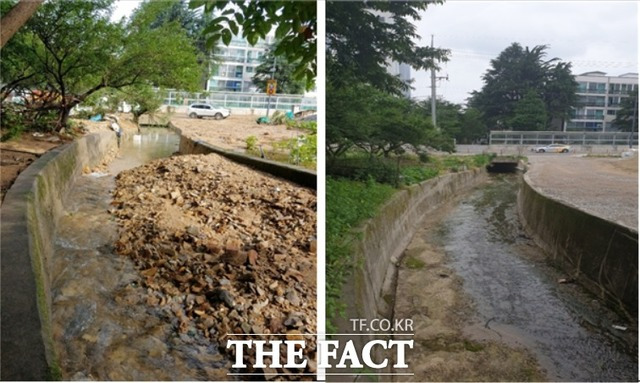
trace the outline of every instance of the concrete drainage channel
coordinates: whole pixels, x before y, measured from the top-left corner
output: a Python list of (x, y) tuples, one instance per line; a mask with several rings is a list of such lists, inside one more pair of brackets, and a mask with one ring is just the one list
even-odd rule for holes
[(38, 380), (57, 379), (61, 377), (57, 359), (54, 351), (51, 324), (50, 264), (53, 253), (52, 239), (55, 233), (56, 224), (62, 212), (62, 199), (85, 165), (94, 166), (100, 163), (104, 154), (117, 145), (114, 132), (104, 132), (83, 137), (70, 144), (54, 149), (37, 160), (20, 175), (6, 196), (1, 209), (1, 231), (4, 239), (1, 243), (1, 348), (1, 380)]
[[(1, 284), (1, 314), (2, 380), (48, 380), (63, 378), (55, 346), (52, 325), (52, 259), (55, 250), (54, 239), (58, 224), (64, 211), (63, 200), (70, 188), (78, 179), (86, 166), (93, 167), (99, 164), (106, 153), (118, 144), (114, 132), (102, 132), (83, 137), (68, 145), (56, 149), (44, 155), (21, 174), (7, 194), (1, 210), (1, 228), (5, 239), (1, 244), (2, 279)], [(180, 147), (182, 154), (192, 154), (216, 152), (232, 160), (308, 187), (316, 188), (315, 173), (300, 169), (210, 147), (204, 143), (197, 143), (182, 137)]]
[[(519, 342), (534, 352), (552, 379), (617, 379), (631, 376), (633, 349), (637, 350), (637, 343), (632, 340), (637, 322), (637, 231), (587, 214), (549, 198), (530, 187), (526, 180), (518, 182), (519, 187), (486, 186), (484, 172), (473, 174), (458, 174), (445, 176), (399, 192), (381, 208), (380, 213), (361, 228), (362, 238), (354, 247), (354, 254), (361, 264), (343, 290), (346, 302), (353, 302), (347, 309), (346, 318), (380, 319), (404, 319), (412, 317), (421, 308), (412, 306), (412, 296), (419, 301), (416, 291), (428, 294), (423, 287), (427, 276), (419, 277), (419, 270), (409, 270), (417, 275), (416, 285), (405, 285), (402, 291), (396, 290), (396, 272), (399, 268), (418, 269), (422, 262), (430, 265), (429, 255), (413, 265), (402, 256), (415, 232), (421, 232), (421, 221), (435, 208), (458, 194), (465, 194), (476, 186), (478, 190), (470, 197), (464, 197), (454, 212), (442, 219), (444, 228), (430, 230), (436, 233), (424, 241), (434, 244), (440, 242), (448, 264), (454, 268), (469, 295), (476, 303), (480, 316), (487, 316), (481, 324), (492, 321), (491, 327), (500, 329), (500, 322), (512, 314), (494, 308), (523, 293), (525, 297), (513, 306), (517, 312), (531, 310), (531, 318), (536, 318), (535, 313), (571, 312), (554, 324), (566, 334), (566, 339), (556, 333), (551, 341), (541, 341), (537, 336), (538, 327), (554, 323), (550, 317), (548, 321), (524, 321)], [(520, 248), (511, 246), (512, 241), (522, 247), (519, 235), (535, 237), (542, 263), (529, 265), (529, 260), (516, 256)], [(563, 299), (532, 299), (544, 292), (557, 290), (556, 280), (565, 281), (567, 276), (591, 293), (579, 288), (580, 294), (565, 294)], [(588, 365), (568, 363), (573, 343), (577, 347), (576, 352), (592, 362), (607, 352), (608, 368), (600, 372)], [(518, 218), (517, 210), (529, 233), (519, 233), (514, 224)], [(478, 231), (477, 235), (490, 237), (485, 244), (476, 238), (470, 240), (470, 233), (464, 230)], [(515, 287), (522, 285), (525, 279), (538, 287), (520, 292)], [(615, 334), (620, 323), (628, 323), (631, 327), (626, 334)], [(396, 293), (404, 303), (402, 307), (413, 307), (405, 312), (397, 312)], [(342, 333), (353, 331), (352, 324), (346, 321), (338, 324)], [(496, 231), (509, 237), (505, 244), (492, 236)], [(480, 213), (488, 204), (501, 205), (488, 213)], [(549, 268), (546, 274), (538, 273), (549, 262), (561, 269)], [(506, 291), (504, 296), (491, 295), (502, 288)], [(614, 308), (617, 314), (603, 306), (604, 301)], [(503, 204), (497, 194), (501, 193), (508, 197)], [(366, 337), (356, 337), (353, 342), (366, 341)], [(514, 214), (504, 217), (505, 207)], [(572, 337), (578, 339), (576, 343), (564, 342)], [(502, 185), (504, 181), (493, 181), (488, 184)], [(533, 243), (527, 243), (523, 248), (534, 248)], [(484, 214), (488, 214), (491, 221), (485, 222)], [(432, 380), (435, 376), (427, 375), (423, 379)], [(582, 318), (580, 323), (574, 323), (575, 317)], [(471, 252), (478, 259), (466, 257)], [(438, 230), (452, 233), (443, 236)], [(598, 304), (590, 293), (599, 297)], [(416, 363), (427, 363), (418, 357)], [(522, 176), (507, 176), (516, 179)]]

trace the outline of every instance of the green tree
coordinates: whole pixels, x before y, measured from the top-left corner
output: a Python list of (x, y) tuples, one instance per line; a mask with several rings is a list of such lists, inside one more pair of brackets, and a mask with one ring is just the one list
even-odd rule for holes
[(390, 1), (370, 2), (328, 1), (326, 8), (327, 79), (337, 87), (348, 86), (355, 81), (366, 83), (387, 92), (399, 95), (410, 86), (387, 72), (387, 64), (389, 60), (407, 64), (416, 70), (437, 68), (437, 63), (447, 61), (449, 50), (419, 46), (413, 41), (419, 38), (411, 21), (420, 21), (420, 13), (435, 2)]
[(140, 18), (140, 22), (146, 25), (150, 29), (155, 29), (163, 26), (168, 23), (178, 23), (191, 40), (198, 51), (198, 62), (203, 68), (201, 79), (201, 86), (204, 89), (212, 71), (217, 63), (209, 48), (206, 45), (206, 40), (203, 34), (204, 28), (210, 20), (210, 16), (189, 8), (188, 0), (173, 0), (151, 1), (147, 0), (140, 5), (136, 10), (133, 17)]
[(234, 35), (240, 35), (248, 41), (250, 45), (255, 45), (259, 39), (265, 39), (268, 33), (275, 27), (275, 36), (278, 41), (274, 53), (278, 56), (282, 56), (289, 62), (297, 64), (293, 74), (296, 79), (306, 79), (307, 90), (314, 86), (317, 69), (316, 53), (317, 45), (317, 7), (315, 1), (243, 1), (239, 2), (227, 0), (221, 1), (191, 0), (189, 5), (192, 9), (203, 7), (206, 14), (216, 13), (217, 17), (209, 21), (204, 31), (209, 49), (214, 47), (220, 40), (228, 46)]
[(484, 87), (479, 91), (474, 91), (468, 105), (480, 110), (485, 118), (486, 125), (503, 129), (507, 128), (514, 115), (516, 106), (530, 90), (542, 96), (546, 111), (546, 115), (549, 120), (544, 124), (547, 125), (552, 118), (566, 118), (575, 100), (575, 92), (577, 85), (571, 73), (571, 65), (560, 61), (556, 58), (545, 60), (547, 46), (543, 45), (537, 46), (531, 49), (522, 47), (519, 43), (513, 43), (491, 61), (491, 68), (483, 75)]
[(620, 106), (622, 107), (617, 113), (613, 124), (619, 131), (638, 132), (638, 91), (628, 93), (628, 97), (622, 98)]
[(477, 143), (486, 138), (488, 133), (487, 127), (484, 123), (482, 114), (478, 109), (472, 108), (467, 108), (461, 116), (461, 122), (460, 133), (456, 137), (457, 142), (461, 144), (470, 144)]
[(509, 120), (509, 124), (512, 130), (523, 130), (527, 131), (546, 130), (547, 118), (547, 112), (544, 102), (541, 97), (537, 94), (535, 90), (531, 89), (525, 95), (525, 96), (516, 103), (513, 115)]
[[(304, 92), (306, 85), (304, 81), (295, 78), (294, 73), (298, 63), (288, 61), (283, 57), (274, 55), (275, 46), (271, 46), (270, 48), (262, 58), (262, 63), (255, 69), (255, 73), (252, 79), (253, 83), (263, 92), (266, 92), (266, 88), (267, 80), (273, 78), (277, 81), (276, 93), (285, 94), (300, 94)], [(275, 71), (273, 70), (275, 63)]]
[(559, 62), (548, 69), (543, 96), (548, 115), (548, 125), (551, 130), (562, 130), (566, 119), (570, 118), (572, 107), (577, 103), (577, 96), (575, 91), (578, 86), (574, 76), (571, 72), (571, 63)]
[(449, 51), (419, 46), (413, 41), (418, 37), (411, 20), (420, 20), (420, 12), (427, 8), (427, 2), (348, 2), (330, 1), (327, 5), (327, 99), (326, 103), (327, 117), (327, 153), (330, 158), (345, 154), (350, 148), (357, 147), (375, 155), (389, 155), (407, 144), (421, 150), (427, 147), (450, 148), (452, 142), (442, 134), (434, 130), (423, 109), (414, 103), (399, 97), (409, 86), (397, 77), (386, 72), (389, 60), (410, 64), (415, 69), (428, 69), (437, 66), (437, 62), (446, 60)]
[(327, 98), (327, 108), (335, 111), (327, 114), (326, 124), (327, 128), (326, 138), (327, 152), (330, 158), (346, 153), (349, 149), (356, 147), (368, 153), (372, 156), (383, 156), (387, 157), (394, 153), (402, 152), (404, 147), (409, 146), (419, 153), (428, 148), (433, 148), (449, 151), (453, 151), (452, 140), (434, 129), (429, 118), (425, 115), (425, 109), (411, 100), (383, 92), (370, 85), (356, 84), (352, 87), (331, 89), (331, 96)]
[[(25, 49), (13, 51), (12, 59), (35, 75), (20, 81), (22, 89), (43, 89), (49, 96), (46, 103), (38, 106), (39, 110), (58, 110), (56, 129), (61, 129), (66, 125), (70, 110), (92, 94), (104, 88), (121, 88), (138, 85), (148, 85), (196, 89), (201, 72), (192, 42), (178, 23), (167, 23), (160, 27), (151, 30), (144, 11), (137, 12), (128, 23), (111, 23), (109, 19), (112, 0), (74, 1), (62, 0), (44, 3), (23, 29), (18, 33), (24, 33)], [(6, 78), (3, 72), (2, 83), (14, 82), (15, 78)]]
[[(461, 130), (462, 106), (442, 99), (436, 99), (436, 106), (437, 122), (438, 128), (448, 135), (450, 137), (457, 137)], [(431, 99), (423, 100), (419, 104), (424, 111), (426, 117), (430, 120), (432, 119), (431, 106)]]

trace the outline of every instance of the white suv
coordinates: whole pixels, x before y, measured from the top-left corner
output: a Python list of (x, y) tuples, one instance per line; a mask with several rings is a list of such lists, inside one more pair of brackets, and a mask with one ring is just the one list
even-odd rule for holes
[(226, 118), (230, 115), (230, 110), (225, 108), (220, 107), (212, 104), (206, 103), (194, 103), (189, 106), (187, 113), (190, 118), (214, 117), (214, 119), (218, 120)]

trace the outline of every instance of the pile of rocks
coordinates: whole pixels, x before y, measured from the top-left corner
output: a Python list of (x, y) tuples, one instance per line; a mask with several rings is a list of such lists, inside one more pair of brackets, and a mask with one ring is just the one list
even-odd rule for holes
[[(122, 230), (115, 249), (121, 255), (130, 257), (140, 271), (141, 285), (146, 288), (148, 305), (166, 309), (179, 334), (202, 333), (224, 349), (227, 339), (306, 339), (305, 358), (315, 360), (315, 336), (308, 335), (316, 332), (316, 199), (314, 191), (271, 177), (212, 154), (174, 157), (155, 161), (143, 166), (118, 174), (111, 213), (118, 218)], [(254, 354), (245, 355), (250, 366), (253, 362)], [(315, 372), (314, 364), (310, 363), (305, 372)], [(267, 369), (265, 378), (274, 378), (274, 374)], [(288, 374), (296, 371), (279, 370), (275, 373)], [(254, 334), (249, 337), (228, 334)], [(287, 356), (283, 346), (283, 365)]]

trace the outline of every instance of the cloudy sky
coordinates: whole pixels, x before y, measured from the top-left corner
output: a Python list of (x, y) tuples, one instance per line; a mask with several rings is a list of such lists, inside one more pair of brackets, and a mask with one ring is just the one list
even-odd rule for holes
[(119, 21), (123, 17), (128, 17), (132, 14), (134, 9), (138, 7), (141, 1), (139, 0), (117, 0), (114, 4), (114, 9), (112, 14), (111, 19), (115, 21)]
[[(416, 22), (418, 34), (422, 37), (421, 45), (429, 45), (433, 33), (435, 46), (450, 49), (452, 53), (449, 62), (442, 65), (442, 69), (436, 76), (448, 76), (449, 81), (438, 81), (437, 96), (456, 103), (463, 103), (472, 90), (479, 90), (483, 85), (481, 77), (490, 66), (490, 61), (513, 42), (517, 42), (524, 46), (548, 45), (547, 59), (557, 57), (564, 61), (572, 61), (574, 75), (597, 70), (612, 75), (638, 71), (638, 3), (633, 1), (474, 1), (450, 0), (441, 5), (435, 5), (425, 10), (421, 21)], [(411, 71), (414, 78), (412, 96), (421, 99), (430, 97), (430, 73)]]

